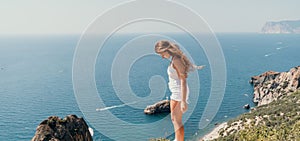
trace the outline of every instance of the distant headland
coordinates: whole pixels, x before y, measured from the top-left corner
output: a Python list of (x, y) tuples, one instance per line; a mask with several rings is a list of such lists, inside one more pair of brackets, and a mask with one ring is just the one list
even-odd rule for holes
[(261, 33), (272, 34), (300, 34), (300, 20), (282, 20), (284, 21), (272, 22), (274, 21), (266, 22), (265, 24), (261, 30)]

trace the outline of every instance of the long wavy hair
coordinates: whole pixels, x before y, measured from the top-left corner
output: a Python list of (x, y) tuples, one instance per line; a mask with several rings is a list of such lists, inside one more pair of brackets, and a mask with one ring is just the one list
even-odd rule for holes
[(183, 73), (188, 74), (189, 71), (194, 70), (194, 66), (190, 61), (180, 49), (178, 45), (165, 40), (160, 40), (162, 41), (158, 41), (155, 45), (155, 52), (158, 53), (168, 52), (172, 57), (173, 57), (177, 56), (176, 57), (180, 58), (181, 63), (184, 65), (184, 70), (185, 72)]

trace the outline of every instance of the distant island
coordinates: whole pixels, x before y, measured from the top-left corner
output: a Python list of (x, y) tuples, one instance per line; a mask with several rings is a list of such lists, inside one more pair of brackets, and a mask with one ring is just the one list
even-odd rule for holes
[(271, 34), (282, 34), (280, 33), (287, 34), (300, 34), (300, 20), (283, 20), (285, 21), (271, 22), (266, 22), (262, 29), (261, 30), (262, 33)]

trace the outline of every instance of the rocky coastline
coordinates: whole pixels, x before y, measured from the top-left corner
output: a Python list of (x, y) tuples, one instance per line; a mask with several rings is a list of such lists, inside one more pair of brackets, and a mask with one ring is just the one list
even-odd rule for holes
[(250, 83), (253, 85), (254, 89), (253, 98), (253, 102), (257, 104), (257, 106), (261, 106), (262, 105), (267, 104), (275, 100), (280, 99), (283, 95), (287, 95), (292, 93), (299, 89), (300, 85), (300, 66), (299, 66), (292, 68), (286, 72), (282, 72), (268, 71), (260, 75), (251, 77)]
[(251, 77), (250, 84), (252, 84), (254, 89), (253, 98), (253, 102), (257, 104), (257, 107), (254, 108), (248, 113), (243, 114), (236, 118), (218, 125), (215, 129), (201, 139), (201, 141), (216, 140), (233, 140), (231, 139), (262, 140), (272, 138), (275, 140), (294, 140), (300, 139), (299, 130), (300, 132), (300, 66), (297, 66), (290, 69), (289, 71), (283, 72), (268, 71), (259, 75)]

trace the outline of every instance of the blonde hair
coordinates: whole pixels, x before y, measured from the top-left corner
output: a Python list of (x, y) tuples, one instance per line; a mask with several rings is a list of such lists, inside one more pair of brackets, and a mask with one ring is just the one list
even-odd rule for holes
[(178, 45), (165, 40), (161, 40), (163, 41), (158, 41), (155, 45), (155, 52), (158, 53), (168, 52), (172, 57), (176, 57), (175, 56), (179, 58), (181, 62), (184, 66), (184, 73), (187, 74), (188, 74), (189, 71), (194, 70), (195, 70), (195, 65), (193, 65), (190, 61), (180, 49)]

